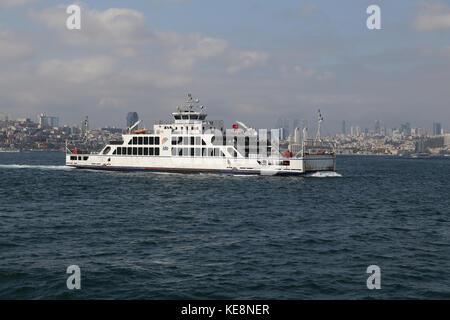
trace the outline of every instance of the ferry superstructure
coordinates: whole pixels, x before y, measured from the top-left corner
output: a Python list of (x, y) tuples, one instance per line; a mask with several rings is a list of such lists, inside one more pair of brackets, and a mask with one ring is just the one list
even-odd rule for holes
[(223, 121), (209, 120), (203, 106), (199, 106), (199, 100), (195, 99), (189, 94), (185, 104), (172, 113), (173, 121), (159, 121), (155, 123), (152, 130), (134, 130), (140, 122), (127, 129), (127, 133), (123, 134), (121, 141), (112, 141), (98, 153), (87, 153), (76, 148), (72, 149), (66, 148), (66, 166), (85, 169), (134, 171), (168, 172), (191, 173), (217, 173), (240, 174), (276, 175), (300, 175), (310, 172), (335, 170), (336, 157), (333, 149), (324, 145), (320, 139), (320, 135), (314, 139), (303, 138), (301, 149), (294, 153), (289, 152), (280, 153), (277, 134), (269, 131), (253, 129), (240, 122), (234, 124), (232, 129), (225, 129)]

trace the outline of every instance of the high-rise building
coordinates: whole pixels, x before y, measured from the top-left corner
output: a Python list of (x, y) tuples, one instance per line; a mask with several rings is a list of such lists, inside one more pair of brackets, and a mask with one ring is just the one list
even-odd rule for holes
[(435, 122), (433, 124), (433, 135), (441, 135), (442, 128), (441, 123)]
[(38, 115), (38, 121), (39, 125), (41, 128), (50, 127), (55, 127), (59, 126), (59, 118), (54, 116), (47, 116), (46, 113), (42, 113)]
[(375, 134), (379, 135), (381, 132), (380, 133), (381, 128), (380, 124), (380, 120), (375, 120), (374, 130)]
[(126, 119), (127, 127), (130, 127), (134, 125), (139, 119), (138, 114), (135, 112), (129, 112), (127, 115)]
[(411, 126), (409, 122), (408, 122), (404, 124), (401, 124), (400, 133), (404, 135), (405, 136), (411, 136)]
[(346, 135), (347, 131), (346, 133), (346, 122), (344, 119), (342, 122), (342, 134), (345, 135)]

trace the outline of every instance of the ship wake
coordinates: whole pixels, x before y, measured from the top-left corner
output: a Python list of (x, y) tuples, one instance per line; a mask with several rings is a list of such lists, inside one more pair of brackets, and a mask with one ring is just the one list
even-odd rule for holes
[(318, 171), (320, 172), (316, 172), (305, 175), (308, 177), (324, 178), (333, 177), (342, 177), (342, 175), (336, 172), (332, 171)]

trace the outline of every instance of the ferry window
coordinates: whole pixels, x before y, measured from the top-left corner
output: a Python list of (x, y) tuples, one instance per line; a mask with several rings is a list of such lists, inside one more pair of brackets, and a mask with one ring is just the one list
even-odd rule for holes
[(154, 155), (154, 148), (149, 148), (149, 155), (152, 156)]
[(190, 148), (190, 155), (193, 156), (194, 156), (194, 148)]
[(182, 144), (182, 137), (180, 137), (182, 136), (178, 137), (178, 141), (177, 144)]
[(138, 140), (138, 144), (141, 145), (143, 144), (143, 137), (139, 137)]
[(201, 154), (201, 149), (199, 148), (195, 148), (195, 156), (199, 157)]
[(184, 145), (188, 145), (189, 143), (189, 137), (183, 137), (183, 143)]
[(184, 120), (189, 119), (189, 116), (187, 115), (183, 115), (182, 118)]
[(127, 154), (126, 150), (128, 149), (125, 147), (123, 147), (122, 150), (122, 154), (125, 155)]
[(137, 155), (137, 147), (133, 147), (133, 155)]
[(85, 160), (88, 160), (89, 157), (88, 156), (84, 156), (83, 159), (83, 160), (87, 161)]
[(149, 137), (149, 145), (153, 145), (154, 143), (154, 137)]
[(177, 120), (180, 120), (181, 118), (181, 116), (180, 115), (176, 115), (173, 117)]
[(191, 137), (191, 143), (189, 144), (194, 145), (195, 143), (195, 137)]
[(148, 155), (148, 148), (143, 148), (144, 155)]
[(78, 160), (82, 160), (82, 157), (80, 156), (78, 156)]
[(193, 120), (197, 120), (198, 118), (198, 116), (196, 115), (191, 115), (190, 119), (191, 118)]
[(70, 160), (77, 160), (77, 156), (72, 156), (71, 155)]
[(137, 137), (133, 137), (133, 145), (137, 145)]
[(202, 145), (206, 145), (206, 143), (202, 138)]
[(203, 114), (199, 116), (200, 121), (201, 120), (205, 120), (206, 116), (206, 115)]
[(113, 155), (116, 155), (117, 150), (118, 149), (114, 150)]
[(176, 137), (172, 137), (172, 145), (176, 145), (177, 143), (177, 138)]
[(143, 155), (143, 149), (144, 148), (140, 147), (138, 149), (138, 155)]
[(128, 155), (132, 155), (132, 148), (130, 147), (128, 147), (127, 153)]
[(172, 156), (176, 156), (176, 148), (172, 148), (171, 152)]
[(143, 141), (144, 140), (143, 144), (144, 142), (144, 145), (148, 145), (148, 139), (149, 141), (148, 137), (144, 137)]
[(195, 137), (195, 145), (200, 145), (201, 143), (201, 138), (199, 137)]
[(177, 148), (178, 152), (178, 156), (182, 156), (183, 148)]
[(219, 149), (218, 148), (214, 148), (214, 156), (217, 156), (215, 157), (219, 156)]
[(158, 156), (159, 156), (160, 152), (160, 148), (158, 147), (159, 148), (155, 148), (155, 155)]
[(203, 157), (207, 156), (207, 149), (206, 148), (202, 148), (202, 156), (205, 156)]
[(155, 145), (159, 145), (160, 144), (159, 137), (155, 137)]
[(128, 145), (131, 145), (132, 143), (132, 139), (130, 139), (128, 143)]
[(189, 148), (183, 148), (183, 156), (189, 156), (190, 152), (189, 154)]
[(119, 147), (117, 149), (117, 155), (121, 155), (122, 153), (122, 149), (123, 148)]
[(108, 146), (108, 147), (105, 148), (103, 152), (104, 155), (108, 154), (111, 149), (112, 148)]
[(220, 155), (221, 157), (225, 157), (225, 155), (221, 149), (220, 151)]

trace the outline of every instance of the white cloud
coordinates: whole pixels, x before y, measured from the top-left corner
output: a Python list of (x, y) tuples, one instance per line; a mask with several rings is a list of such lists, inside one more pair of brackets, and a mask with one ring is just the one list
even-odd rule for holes
[(1, 0), (0, 3), (0, 7), (6, 8), (8, 7), (21, 6), (32, 2), (35, 0)]
[(12, 33), (8, 31), (2, 31), (0, 28), (0, 61), (4, 61), (19, 60), (29, 57), (32, 53), (31, 47), (27, 44), (18, 40), (16, 36)]
[(170, 45), (172, 48), (169, 58), (169, 64), (172, 70), (185, 72), (191, 70), (198, 59), (205, 59), (223, 54), (228, 45), (227, 41), (223, 40), (204, 36), (200, 34), (189, 34), (185, 36), (173, 33), (159, 32), (158, 35), (160, 39)]
[(422, 31), (435, 31), (439, 30), (450, 29), (450, 6), (442, 3), (434, 2), (426, 3), (428, 2), (422, 2), (419, 6), (418, 13), (413, 23), (413, 25), (417, 30)]
[(68, 30), (65, 23), (68, 16), (66, 13), (66, 7), (62, 5), (45, 9), (41, 11), (29, 10), (29, 16), (34, 20), (43, 24), (49, 28), (57, 32), (62, 40), (66, 43), (72, 45), (101, 46), (117, 46), (140, 45), (148, 43), (153, 36), (146, 26), (146, 19), (143, 13), (130, 9), (111, 8), (104, 11), (90, 10), (82, 7), (81, 18), (81, 30)]
[(266, 66), (268, 58), (268, 54), (264, 52), (252, 51), (244, 51), (242, 52), (236, 53), (233, 59), (234, 61), (227, 69), (227, 73), (234, 74), (243, 70), (254, 67), (261, 67)]
[(114, 59), (104, 56), (93, 57), (69, 60), (64, 60), (56, 59), (44, 61), (38, 66), (37, 74), (45, 78), (51, 78), (74, 83), (83, 83), (96, 81), (109, 75), (113, 72), (116, 63)]

